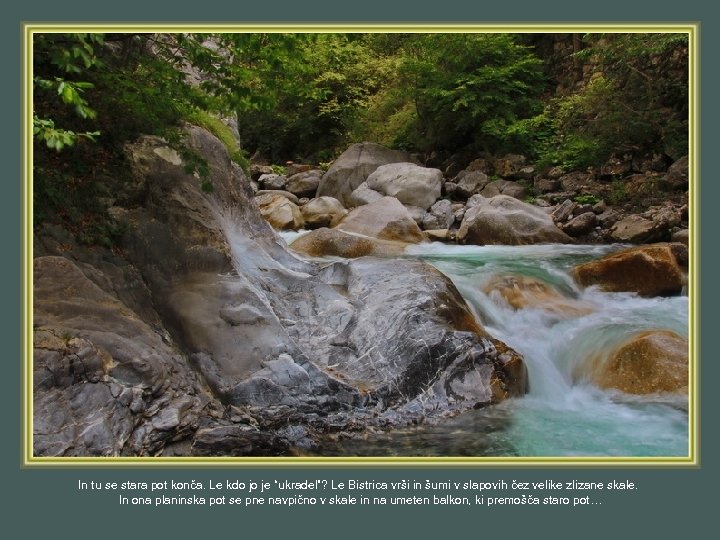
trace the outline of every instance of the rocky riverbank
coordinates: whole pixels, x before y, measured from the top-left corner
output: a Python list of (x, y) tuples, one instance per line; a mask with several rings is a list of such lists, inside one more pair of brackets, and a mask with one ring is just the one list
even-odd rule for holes
[[(201, 128), (187, 127), (187, 144), (207, 161), (213, 193), (204, 191), (198, 178), (184, 167), (183, 159), (161, 139), (147, 136), (125, 148), (134, 181), (116, 186), (108, 211), (125, 231), (118, 247), (82, 246), (62, 226), (46, 224), (35, 231), (34, 290), (34, 453), (39, 456), (186, 455), (283, 455), (311, 451), (327, 438), (428, 421), (525, 393), (528, 378), (521, 357), (482, 328), (453, 284), (435, 269), (421, 262), (370, 258), (321, 265), (296, 258), (261, 217), (250, 182), (217, 139)], [(423, 239), (415, 221), (381, 227), (371, 220), (381, 236)]]
[[(528, 375), (522, 356), (488, 333), (450, 280), (427, 263), (398, 257), (407, 246), (432, 239), (481, 244), (570, 243), (583, 240), (666, 239), (684, 224), (683, 208), (672, 202), (646, 215), (626, 215), (600, 201), (592, 205), (577, 200), (593, 194), (594, 184), (572, 184), (582, 175), (561, 176), (552, 182), (568, 191), (524, 203), (528, 192), (522, 181), (544, 184), (522, 160), (508, 157), (491, 164), (505, 178), (491, 179), (477, 160), (449, 181), (439, 169), (419, 166), (414, 157), (367, 143), (354, 145), (324, 173), (306, 166), (288, 165), (285, 177), (255, 166), (253, 181), (230, 159), (224, 146), (205, 129), (186, 127), (187, 145), (208, 162), (210, 193), (162, 138), (144, 137), (124, 148), (134, 181), (117, 183), (107, 210), (124, 232), (118, 247), (82, 246), (68, 230), (48, 223), (35, 230), (34, 291), (34, 453), (39, 456), (290, 455), (326, 449), (329, 441), (415, 424), (433, 422), (528, 392)], [(637, 248), (577, 267), (574, 274), (578, 284), (649, 296), (680, 293), (686, 281), (687, 251), (682, 243)], [(342, 257), (326, 263), (292, 253), (270, 226), (280, 229), (316, 228), (291, 246), (299, 254)], [(503, 297), (527, 301), (516, 277), (495, 285)], [(618, 237), (628, 220), (639, 227), (648, 224), (650, 234)], [(622, 365), (602, 383), (626, 388)], [(578, 236), (578, 220), (596, 224)], [(535, 284), (532, 300), (548, 291)]]
[[(509, 155), (492, 159), (477, 158), (458, 171), (457, 160), (450, 158), (436, 168), (421, 166), (416, 156), (368, 142), (351, 145), (325, 172), (307, 165), (289, 164), (282, 175), (267, 166), (255, 165), (252, 170), (252, 184), (261, 213), (278, 230), (316, 229), (326, 227), (379, 239), (410, 243), (433, 240), (481, 245), (492, 244), (518, 245), (545, 242), (612, 243), (616, 242), (640, 244), (674, 240), (688, 244), (688, 160), (684, 157), (671, 164), (657, 156), (613, 158), (598, 170), (572, 171), (565, 172), (558, 168), (540, 171), (523, 156)], [(324, 231), (312, 234), (299, 248), (313, 243), (312, 254), (319, 254), (317, 244), (343, 235)], [(380, 220), (396, 225), (373, 230), (366, 225)], [(368, 247), (358, 253), (369, 254)]]

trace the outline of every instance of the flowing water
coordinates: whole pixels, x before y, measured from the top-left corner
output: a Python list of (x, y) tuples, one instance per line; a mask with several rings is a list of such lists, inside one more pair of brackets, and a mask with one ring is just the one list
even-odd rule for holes
[[(529, 375), (530, 393), (522, 398), (510, 399), (497, 406), (469, 412), (440, 425), (430, 425), (387, 434), (363, 441), (347, 443), (339, 452), (361, 455), (427, 455), (602, 456), (688, 456), (688, 397), (676, 394), (630, 395), (614, 390), (602, 390), (590, 382), (592, 360), (602, 361), (603, 355), (633, 334), (647, 330), (669, 330), (688, 337), (688, 296), (643, 298), (628, 293), (606, 293), (593, 288), (579, 290), (567, 273), (573, 266), (617, 250), (619, 246), (542, 245), (528, 246), (462, 246), (433, 243), (409, 247), (406, 257), (420, 258), (435, 266), (453, 281), (490, 334), (504, 341), (524, 356)], [(495, 291), (482, 291), (491, 281), (501, 282), (507, 275), (531, 283), (529, 290), (543, 301), (515, 309)], [(557, 296), (548, 297), (548, 290)]]
[[(674, 395), (631, 396), (617, 391), (600, 390), (584, 377), (588, 360), (597, 357), (635, 333), (645, 330), (669, 330), (688, 337), (688, 296), (644, 299), (628, 293), (605, 293), (592, 288), (580, 292), (567, 273), (572, 266), (617, 250), (617, 246), (538, 245), (534, 246), (458, 246), (431, 244), (411, 248), (410, 253), (431, 263), (452, 279), (465, 298), (473, 307), (489, 332), (523, 354), (529, 371), (530, 393), (525, 397), (508, 401), (496, 408), (501, 412), (475, 412), (458, 419), (453, 427), (462, 438), (487, 417), (505, 413), (506, 424), (490, 434), (490, 447), (522, 456), (682, 456), (688, 454), (687, 397)], [(561, 304), (557, 310), (547, 308), (547, 303), (515, 310), (494, 293), (485, 294), (482, 287), (497, 275), (509, 275), (532, 277), (550, 285), (571, 299), (572, 305)]]

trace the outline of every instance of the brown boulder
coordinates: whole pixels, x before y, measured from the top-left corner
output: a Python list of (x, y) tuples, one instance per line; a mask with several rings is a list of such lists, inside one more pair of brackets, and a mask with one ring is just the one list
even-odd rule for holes
[(688, 343), (687, 339), (671, 331), (647, 331), (635, 335), (612, 351), (607, 359), (595, 359), (591, 367), (590, 377), (601, 388), (615, 388), (630, 394), (647, 394), (659, 392), (687, 392), (688, 382)]
[(334, 226), (347, 214), (347, 211), (338, 200), (327, 196), (317, 198), (313, 199), (300, 208), (307, 228), (312, 229), (323, 227)]
[[(456, 182), (456, 192), (461, 196), (466, 198), (480, 192), (491, 180), (484, 172), (478, 171), (471, 171), (465, 170), (458, 174), (455, 180)], [(446, 184), (446, 191), (447, 189), (447, 182)]]
[(262, 194), (255, 198), (262, 216), (275, 229), (280, 230), (295, 229), (293, 230), (301, 229), (304, 224), (303, 216), (298, 206), (287, 198), (281, 195), (273, 194)]
[(511, 307), (516, 310), (528, 308), (538, 308), (564, 319), (586, 315), (595, 310), (592, 304), (566, 297), (552, 286), (536, 278), (528, 276), (501, 275), (495, 276), (482, 288), (487, 295), (497, 294)]
[(525, 166), (526, 162), (525, 156), (512, 154), (509, 154), (501, 158), (493, 160), (492, 164), (496, 174), (503, 178), (512, 178)]
[(593, 211), (585, 212), (578, 215), (565, 224), (562, 230), (564, 232), (572, 237), (576, 237), (586, 235), (593, 231), (597, 222), (597, 218)]
[(582, 264), (572, 269), (571, 274), (578, 283), (585, 287), (597, 285), (608, 292), (635, 292), (645, 297), (680, 294), (685, 283), (685, 276), (683, 271), (687, 264), (687, 247), (678, 243), (660, 244), (631, 248), (609, 255), (598, 260)]
[(345, 233), (336, 229), (320, 228), (298, 238), (290, 246), (291, 250), (314, 257), (335, 256), (346, 258), (356, 258), (364, 256), (388, 256), (401, 254), (404, 248), (404, 244), (361, 237)]

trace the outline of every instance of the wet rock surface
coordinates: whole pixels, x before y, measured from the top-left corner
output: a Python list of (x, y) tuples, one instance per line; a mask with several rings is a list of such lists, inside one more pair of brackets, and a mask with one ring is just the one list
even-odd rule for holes
[(113, 211), (125, 229), (121, 256), (52, 240), (62, 233), (40, 234), (35, 270), (34, 426), (36, 455), (285, 455), (316, 446), (329, 434), (405, 425), (430, 416), (443, 416), (523, 393), (527, 383), (521, 358), (484, 332), (449, 279), (423, 262), (369, 258), (331, 263), (306, 262), (292, 255), (259, 213), (248, 179), (231, 162), (223, 145), (203, 129), (187, 129), (188, 146), (207, 159), (214, 192), (204, 193), (197, 178), (186, 172), (180, 160), (163, 158), (156, 150), (168, 147), (162, 139), (147, 136), (126, 149), (138, 188), (135, 196)]
[(662, 392), (687, 393), (688, 385), (688, 340), (672, 331), (647, 331), (632, 336), (620, 344), (604, 358), (593, 359), (586, 374), (601, 388), (614, 388), (630, 394), (648, 394)]
[(687, 246), (680, 243), (670, 243), (630, 248), (575, 267), (570, 273), (579, 284), (586, 287), (594, 285), (611, 292), (634, 292), (641, 296), (647, 297), (680, 294), (686, 282), (685, 273), (687, 269), (688, 257)]
[(349, 234), (337, 229), (321, 228), (304, 235), (293, 242), (289, 247), (295, 252), (313, 257), (320, 257), (335, 256), (345, 258), (354, 258), (366, 256), (396, 256), (402, 254), (406, 243), (386, 241)]
[(595, 308), (591, 303), (566, 296), (554, 287), (541, 280), (527, 276), (505, 275), (498, 275), (483, 286), (484, 292), (500, 300), (516, 310), (529, 308), (538, 309), (555, 316), (560, 320), (582, 316), (593, 312)]

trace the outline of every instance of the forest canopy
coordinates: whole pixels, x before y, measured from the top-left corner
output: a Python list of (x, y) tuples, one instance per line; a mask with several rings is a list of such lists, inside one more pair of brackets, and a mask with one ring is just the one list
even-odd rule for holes
[(33, 41), (34, 133), (37, 145), (56, 151), (95, 144), (109, 149), (143, 132), (171, 137), (174, 129), (186, 120), (223, 130), (220, 119), (236, 118), (240, 140), (234, 151), (237, 159), (254, 154), (276, 163), (288, 160), (329, 161), (353, 141), (368, 140), (426, 155), (464, 151), (490, 155), (511, 152), (522, 153), (542, 164), (572, 168), (601, 165), (610, 155), (626, 152), (661, 153), (675, 159), (687, 152), (688, 114), (688, 35), (683, 33), (542, 34), (472, 33), (394, 33), (307, 34), (299, 33), (171, 34), (73, 34), (37, 33)]

